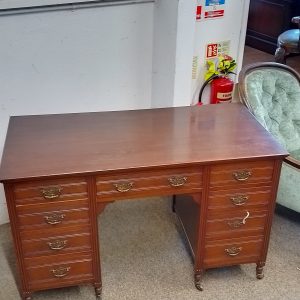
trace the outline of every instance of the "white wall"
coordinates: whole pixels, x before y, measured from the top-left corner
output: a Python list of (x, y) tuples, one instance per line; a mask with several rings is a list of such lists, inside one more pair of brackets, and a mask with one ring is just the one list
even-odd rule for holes
[[(131, 109), (151, 107), (151, 93), (153, 30), (153, 3), (144, 4), (86, 9), (5, 16), (0, 16), (0, 34), (1, 38), (0, 55), (0, 158), (2, 153), (9, 117), (11, 115), (40, 114)], [(0, 223), (7, 222), (7, 215), (4, 195), (1, 184), (0, 193)]]

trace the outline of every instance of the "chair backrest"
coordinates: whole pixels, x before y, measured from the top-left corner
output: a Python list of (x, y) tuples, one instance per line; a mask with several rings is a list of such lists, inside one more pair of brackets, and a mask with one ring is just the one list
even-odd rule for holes
[(242, 70), (239, 75), (239, 92), (241, 100), (248, 108), (265, 128), (272, 133), (275, 138), (291, 153), (300, 153), (300, 77), (298, 73), (290, 67), (276, 63), (271, 62), (269, 63), (258, 63), (246, 66)]

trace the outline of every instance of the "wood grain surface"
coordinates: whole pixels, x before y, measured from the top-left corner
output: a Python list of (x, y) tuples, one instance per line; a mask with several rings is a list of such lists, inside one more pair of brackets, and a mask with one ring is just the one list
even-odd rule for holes
[(241, 104), (216, 105), (129, 111), (50, 115), (11, 117), (0, 170), (0, 181), (17, 180), (31, 178), (86, 173), (91, 173), (132, 169), (170, 166), (199, 163), (204, 164), (235, 160), (251, 157), (256, 158), (283, 156), (288, 154)]

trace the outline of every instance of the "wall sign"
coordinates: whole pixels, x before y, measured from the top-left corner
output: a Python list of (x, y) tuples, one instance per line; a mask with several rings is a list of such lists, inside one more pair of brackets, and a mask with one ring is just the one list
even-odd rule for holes
[(204, 19), (210, 19), (223, 17), (225, 12), (225, 0), (206, 0), (205, 3), (204, 15)]
[(211, 59), (215, 58), (219, 56), (229, 55), (230, 49), (230, 40), (226, 40), (228, 41), (224, 41), (213, 43), (211, 43), (206, 46), (206, 49), (205, 54), (206, 52), (205, 58), (207, 59)]

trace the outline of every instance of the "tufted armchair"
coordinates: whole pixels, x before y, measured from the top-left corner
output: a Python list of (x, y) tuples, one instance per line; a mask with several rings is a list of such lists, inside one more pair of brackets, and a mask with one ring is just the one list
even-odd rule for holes
[(290, 67), (276, 63), (259, 63), (245, 66), (239, 74), (239, 91), (241, 100), (254, 115), (259, 122), (269, 131), (273, 134), (276, 139), (285, 147), (290, 154), (285, 160), (282, 167), (277, 199), (277, 203), (295, 211), (300, 212), (300, 84), (300, 79), (299, 74)]

